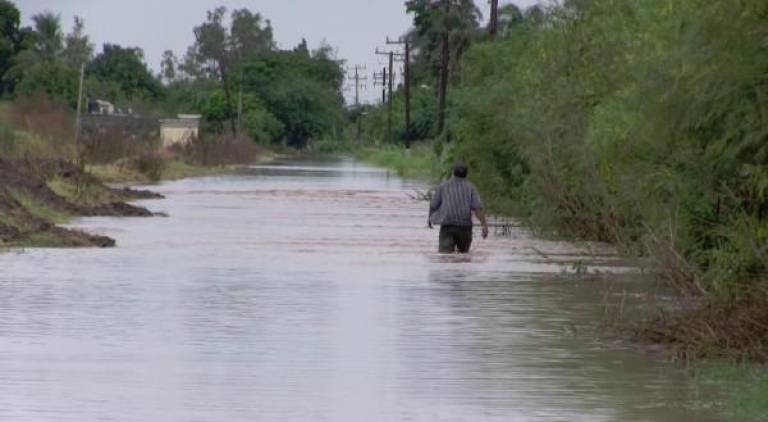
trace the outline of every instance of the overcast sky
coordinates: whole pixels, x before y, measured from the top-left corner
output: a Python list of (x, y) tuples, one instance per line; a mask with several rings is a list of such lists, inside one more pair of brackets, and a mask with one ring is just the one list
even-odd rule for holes
[[(405, 32), (411, 23), (411, 17), (405, 13), (403, 0), (152, 0), (15, 0), (22, 14), (22, 25), (30, 25), (32, 15), (48, 10), (61, 15), (65, 32), (70, 32), (74, 15), (84, 17), (86, 30), (100, 52), (103, 42), (117, 43), (123, 46), (139, 47), (144, 51), (147, 64), (157, 73), (163, 50), (171, 49), (180, 57), (194, 40), (192, 28), (205, 20), (206, 11), (222, 5), (229, 9), (246, 8), (259, 13), (272, 22), (276, 41), (280, 48), (290, 48), (298, 44), (302, 38), (306, 38), (311, 48), (319, 46), (323, 41), (336, 48), (338, 57), (347, 61), (348, 65), (366, 65), (369, 73), (383, 66), (384, 62), (373, 54), (376, 46), (383, 47), (386, 36), (395, 37)], [(501, 4), (514, 3), (524, 8), (539, 2), (536, 0), (500, 0)], [(488, 18), (488, 0), (476, 0), (476, 4), (484, 11), (484, 19)], [(379, 97), (370, 86), (364, 96), (369, 99)]]

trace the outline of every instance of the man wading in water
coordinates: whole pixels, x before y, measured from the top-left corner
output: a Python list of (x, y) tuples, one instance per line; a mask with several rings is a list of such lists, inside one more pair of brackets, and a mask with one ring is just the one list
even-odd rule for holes
[(439, 243), (439, 253), (454, 253), (457, 249), (459, 253), (468, 253), (472, 242), (472, 214), (473, 210), (482, 225), (482, 235), (484, 239), (488, 237), (488, 227), (481, 199), (474, 185), (467, 180), (468, 170), (466, 165), (460, 163), (455, 165), (453, 172), (454, 177), (442, 183), (436, 190), (430, 205), (428, 221), (428, 226), (431, 230), (433, 224), (440, 224)]

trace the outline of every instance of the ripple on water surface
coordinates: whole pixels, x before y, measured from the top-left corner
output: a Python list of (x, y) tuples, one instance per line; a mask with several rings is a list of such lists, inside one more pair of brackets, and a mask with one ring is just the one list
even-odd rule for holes
[[(636, 275), (601, 245), (591, 246), (598, 259), (588, 259), (584, 247), (535, 239), (523, 229), (515, 229), (510, 237), (477, 240), (470, 256), (434, 255), (437, 232), (425, 229), (426, 205), (408, 194), (426, 187), (347, 160), (321, 162), (288, 162), (246, 169), (234, 175), (178, 181), (154, 187), (168, 199), (142, 203), (171, 217), (150, 219), (85, 218), (77, 226), (118, 238), (118, 248), (103, 250), (34, 250), (0, 256), (0, 421), (643, 421), (718, 420), (715, 416), (696, 408), (699, 393), (679, 369), (617, 345), (604, 346), (592, 333), (604, 310), (606, 285), (625, 292), (639, 289)], [(602, 271), (602, 276), (564, 275), (583, 268)]]

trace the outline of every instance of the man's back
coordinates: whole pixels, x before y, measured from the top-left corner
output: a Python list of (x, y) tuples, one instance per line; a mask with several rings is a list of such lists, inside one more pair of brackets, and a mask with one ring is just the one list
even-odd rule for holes
[(443, 182), (436, 190), (430, 205), (430, 219), (432, 223), (449, 226), (472, 226), (472, 211), (483, 209), (483, 205), (477, 190), (472, 183), (464, 178), (454, 177), (447, 181)]

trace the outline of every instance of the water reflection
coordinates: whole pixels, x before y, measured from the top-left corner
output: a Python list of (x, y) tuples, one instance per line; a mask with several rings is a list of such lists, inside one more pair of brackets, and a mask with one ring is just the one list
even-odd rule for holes
[(158, 186), (168, 199), (144, 204), (171, 217), (163, 219), (87, 219), (78, 225), (116, 237), (120, 247), (110, 250), (37, 250), (0, 256), (0, 421), (75, 421), (92, 420), (143, 421), (401, 421), (616, 421), (717, 420), (715, 415), (694, 408), (697, 393), (679, 369), (615, 345), (604, 346), (592, 332), (601, 317), (604, 283), (621, 283), (624, 290), (637, 285), (610, 253), (587, 264), (612, 276), (591, 277), (564, 275), (585, 259), (583, 250), (571, 244), (540, 241), (518, 228), (511, 237), (479, 241), (469, 257), (435, 255), (437, 233), (424, 228), (425, 206), (405, 193), (425, 186), (349, 160), (290, 162), (254, 167), (230, 176), (186, 180)]

